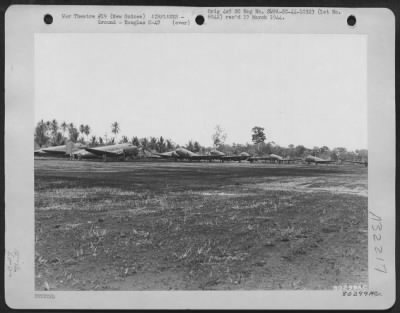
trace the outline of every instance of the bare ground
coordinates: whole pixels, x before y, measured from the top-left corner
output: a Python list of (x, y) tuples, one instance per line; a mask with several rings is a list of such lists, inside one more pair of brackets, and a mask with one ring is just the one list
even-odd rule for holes
[(183, 289), (187, 290), (216, 289), (332, 289), (336, 284), (367, 284), (367, 169), (360, 166), (321, 165), (317, 166), (232, 163), (132, 162), (123, 163), (83, 162), (60, 160), (35, 160), (35, 176), (36, 290), (156, 290)]

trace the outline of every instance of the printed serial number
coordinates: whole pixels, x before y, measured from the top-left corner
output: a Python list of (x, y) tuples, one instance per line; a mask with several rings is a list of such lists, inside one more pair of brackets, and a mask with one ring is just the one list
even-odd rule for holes
[(342, 296), (382, 296), (382, 294), (380, 292), (376, 291), (343, 291), (342, 294)]

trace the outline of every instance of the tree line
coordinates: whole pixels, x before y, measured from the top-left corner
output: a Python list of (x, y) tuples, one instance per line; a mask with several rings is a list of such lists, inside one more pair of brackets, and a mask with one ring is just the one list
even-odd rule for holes
[[(140, 146), (146, 149), (154, 150), (161, 153), (175, 149), (180, 146), (176, 144), (170, 139), (166, 139), (162, 136), (158, 137), (149, 137), (139, 138), (136, 136), (129, 138), (124, 135), (120, 138), (117, 137), (121, 130), (119, 122), (113, 122), (111, 125), (111, 133), (114, 135), (110, 137), (107, 133), (103, 136), (90, 136), (91, 132), (91, 127), (88, 125), (82, 124), (78, 126), (73, 123), (64, 122), (60, 123), (55, 119), (48, 121), (40, 120), (35, 127), (34, 140), (36, 146), (40, 148), (50, 146), (66, 145), (67, 141), (78, 142), (88, 145), (92, 147), (116, 144), (117, 143), (132, 143), (133, 145)], [(196, 141), (189, 141), (185, 147), (195, 152), (201, 152), (202, 146)]]
[[(220, 125), (216, 125), (214, 132), (211, 137), (213, 144), (212, 148), (201, 145), (198, 141), (189, 140), (183, 147), (195, 153), (207, 153), (216, 149), (228, 155), (235, 155), (245, 152), (253, 155), (260, 156), (270, 154), (275, 154), (289, 158), (301, 158), (307, 155), (312, 155), (327, 159), (328, 158), (334, 160), (343, 159), (357, 161), (364, 161), (368, 159), (368, 151), (365, 149), (350, 151), (343, 147), (336, 147), (331, 149), (326, 146), (308, 148), (302, 145), (296, 145), (291, 144), (286, 147), (281, 146), (272, 141), (266, 142), (267, 137), (264, 128), (260, 126), (254, 126), (251, 130), (251, 143), (241, 144), (238, 143), (226, 144), (227, 134)], [(85, 124), (77, 125), (65, 122), (60, 123), (54, 119), (50, 121), (41, 120), (36, 124), (34, 138), (35, 144), (39, 147), (63, 145), (68, 141), (84, 143), (92, 147), (121, 143), (131, 143), (139, 147), (161, 153), (173, 150), (181, 146), (169, 139), (167, 139), (162, 136), (156, 137), (147, 137), (139, 138), (136, 136), (129, 138), (124, 135), (118, 138), (121, 128), (119, 122), (114, 122), (110, 125), (110, 129), (113, 136), (108, 136), (107, 132), (104, 136), (90, 136), (91, 132), (91, 127)]]

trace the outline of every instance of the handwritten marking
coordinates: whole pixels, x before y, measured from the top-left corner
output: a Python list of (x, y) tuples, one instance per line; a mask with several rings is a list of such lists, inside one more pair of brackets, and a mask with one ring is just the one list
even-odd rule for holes
[(383, 225), (382, 218), (371, 211), (369, 211), (369, 214), (371, 222), (371, 226), (373, 243), (373, 247), (375, 254), (376, 265), (374, 269), (379, 272), (387, 274), (387, 269), (383, 255), (384, 251), (383, 250), (384, 246), (383, 245), (383, 240), (382, 235)]
[(9, 277), (11, 278), (15, 272), (16, 273), (19, 269), (20, 271), (20, 255), (18, 250), (16, 249), (12, 250), (14, 251), (8, 251), (6, 257), (7, 258), (6, 265)]

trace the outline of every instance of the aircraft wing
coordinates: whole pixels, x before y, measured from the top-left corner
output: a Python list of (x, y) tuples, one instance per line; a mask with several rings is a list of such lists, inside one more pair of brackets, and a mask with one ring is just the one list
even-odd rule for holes
[(238, 155), (234, 155), (232, 156), (222, 156), (221, 158), (222, 160), (231, 161), (239, 161), (248, 159), (247, 157)]
[(154, 157), (165, 158), (175, 158), (177, 157), (172, 154), (156, 153), (152, 152), (152, 156)]
[(221, 157), (214, 155), (196, 155), (188, 157), (188, 159), (197, 160), (209, 160), (220, 159)]
[(34, 153), (34, 155), (46, 155), (47, 153), (40, 149), (39, 150), (35, 150)]
[(47, 148), (43, 149), (42, 150), (42, 151), (49, 154), (53, 154), (64, 155), (66, 154), (66, 151), (59, 150), (45, 149)]
[(119, 156), (123, 155), (124, 152), (123, 149), (120, 149), (111, 151), (103, 150), (100, 148), (85, 148), (85, 150), (96, 155), (100, 155), (100, 156), (104, 155), (109, 156)]
[(274, 159), (270, 157), (251, 157), (246, 160), (253, 162), (252, 161), (268, 160)]
[(85, 149), (80, 149), (72, 153), (74, 155), (89, 156), (94, 156), (94, 154), (90, 152)]
[(318, 160), (320, 161), (315, 161), (315, 163), (335, 163), (338, 161), (330, 160)]

